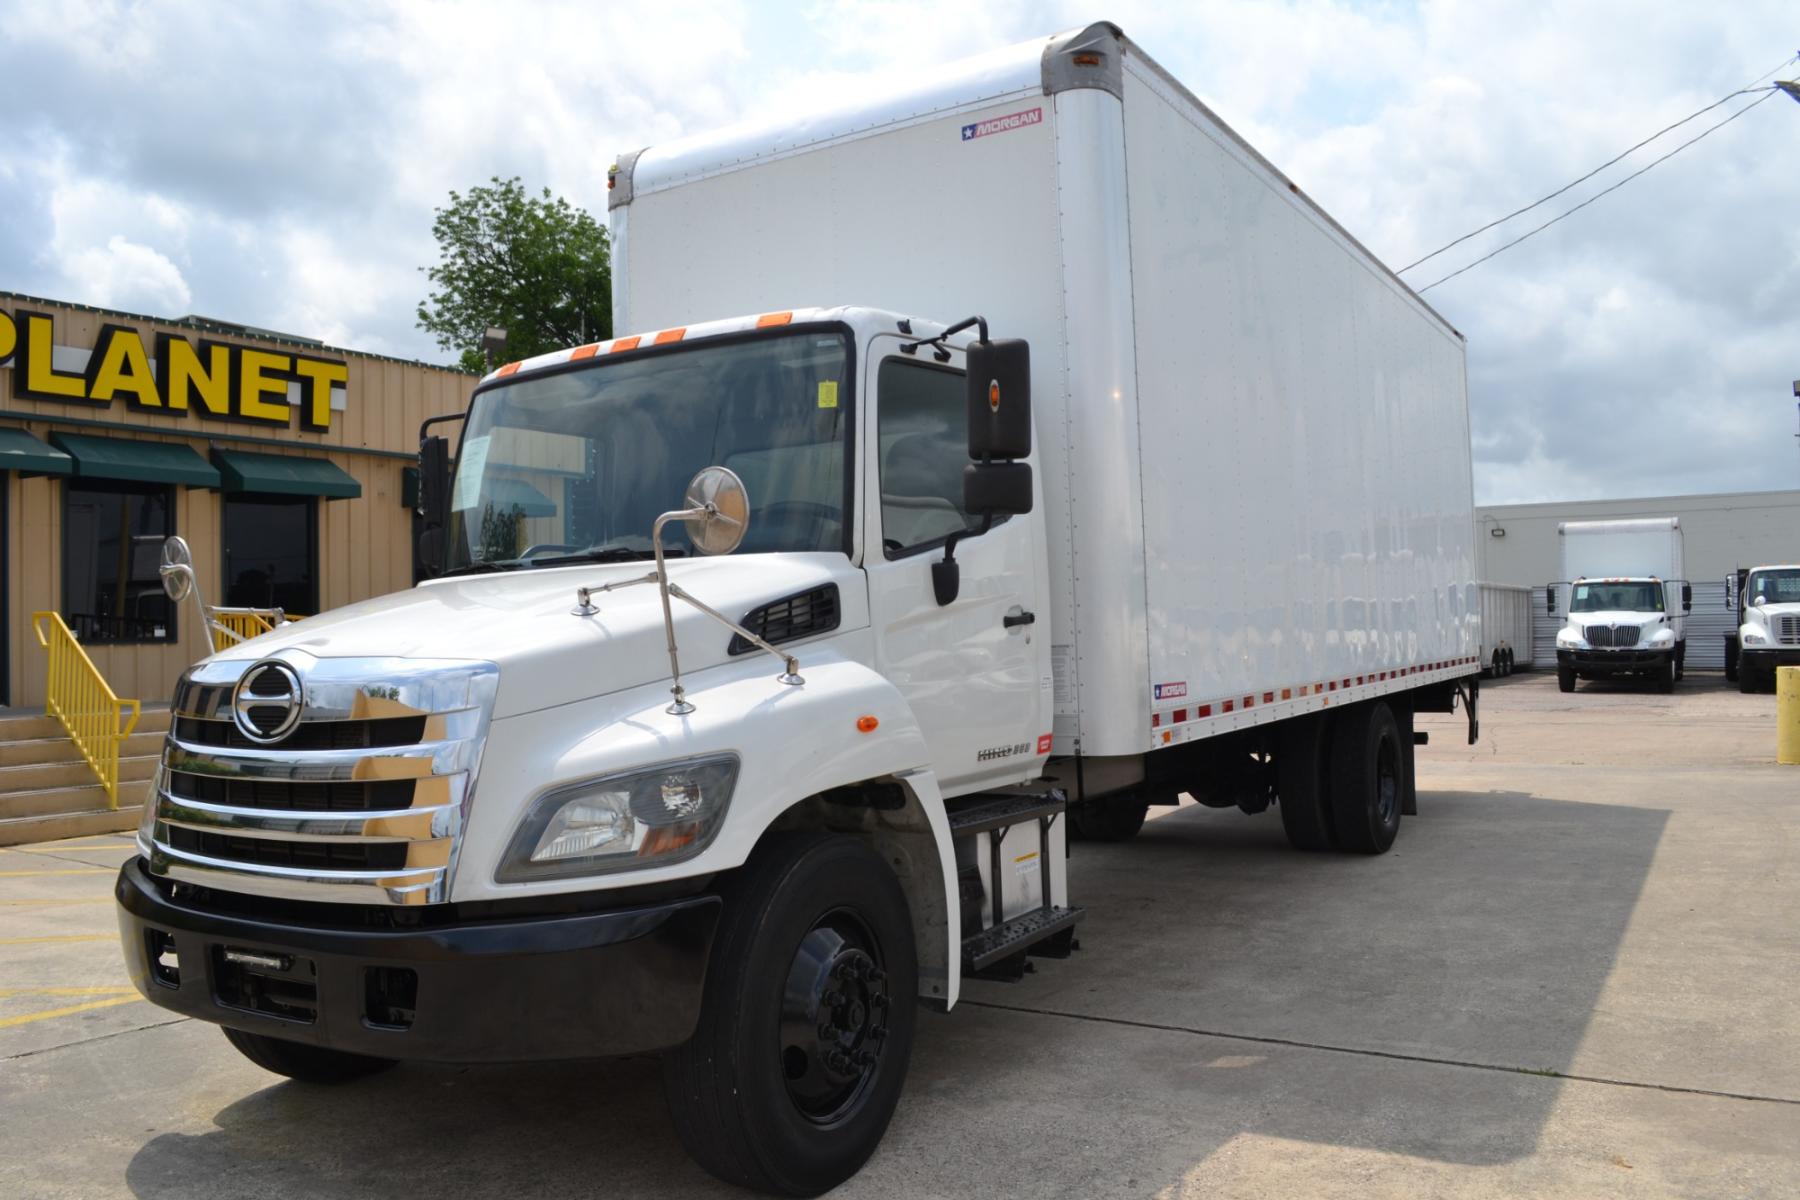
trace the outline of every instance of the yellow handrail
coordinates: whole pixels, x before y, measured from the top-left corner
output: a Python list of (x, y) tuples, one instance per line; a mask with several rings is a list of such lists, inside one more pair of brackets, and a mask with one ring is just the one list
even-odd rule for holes
[(107, 795), (110, 809), (118, 807), (119, 761), (121, 745), (134, 729), (140, 717), (140, 701), (118, 699), (58, 612), (34, 612), (31, 625), (39, 641), (48, 651), (47, 711), (57, 718), (97, 776)]
[(215, 652), (222, 651), (238, 643), (275, 630), (279, 622), (299, 620), (298, 615), (285, 613), (282, 609), (237, 609), (231, 610), (211, 609), (209, 615), (213, 626), (212, 633)]

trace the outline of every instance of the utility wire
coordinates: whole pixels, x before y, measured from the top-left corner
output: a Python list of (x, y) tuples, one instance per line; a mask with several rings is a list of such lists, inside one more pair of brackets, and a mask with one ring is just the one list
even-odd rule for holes
[(1470, 270), (1579, 211), (1735, 120), (1780, 92), (1774, 88), (1767, 88), (1762, 98), (1748, 104), (1731, 115), (1588, 199), (1461, 268), (1419, 289), (1421, 294)]
[(1665, 127), (1581, 177), (1543, 197), (1452, 241), (1409, 265), (1399, 268), (1396, 274), (1402, 274), (1491, 229), (1550, 201), (1592, 178), (1653, 141), (1737, 97), (1751, 92), (1760, 83), (1786, 66), (1800, 56), (1794, 54), (1744, 87)]

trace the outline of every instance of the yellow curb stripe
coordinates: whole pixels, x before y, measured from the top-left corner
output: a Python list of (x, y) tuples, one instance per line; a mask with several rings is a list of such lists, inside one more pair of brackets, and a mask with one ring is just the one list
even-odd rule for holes
[(17, 871), (0, 871), (0, 878), (105, 874), (110, 875), (117, 874), (114, 868), (79, 868), (77, 869), (27, 870)]
[(0, 1029), (14, 1027), (30, 1023), (133, 1002), (143, 999), (135, 994), (128, 996), (121, 996), (8, 1018), (0, 1018)]
[(98, 996), (135, 995), (137, 990), (128, 986), (94, 987), (44, 987), (0, 988), (0, 998), (27, 995), (77, 996)]
[(112, 941), (117, 939), (117, 934), (81, 934), (0, 939), (0, 946), (98, 941)]

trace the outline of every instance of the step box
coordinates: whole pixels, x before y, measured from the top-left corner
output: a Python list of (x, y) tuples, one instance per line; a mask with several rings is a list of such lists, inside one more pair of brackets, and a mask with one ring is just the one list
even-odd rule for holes
[(1042, 910), (1067, 908), (1066, 799), (1059, 790), (1040, 795), (974, 796), (950, 813), (962, 907), (962, 936), (967, 939)]

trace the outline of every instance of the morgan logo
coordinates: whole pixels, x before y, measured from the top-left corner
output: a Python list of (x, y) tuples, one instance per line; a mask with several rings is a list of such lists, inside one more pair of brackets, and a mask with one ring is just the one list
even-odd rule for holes
[(1185, 698), (1188, 693), (1186, 682), (1158, 683), (1153, 689), (1155, 699), (1159, 701)]
[(962, 126), (961, 137), (964, 142), (993, 134), (1002, 133), (1041, 123), (1043, 110), (1039, 107), (985, 120)]

